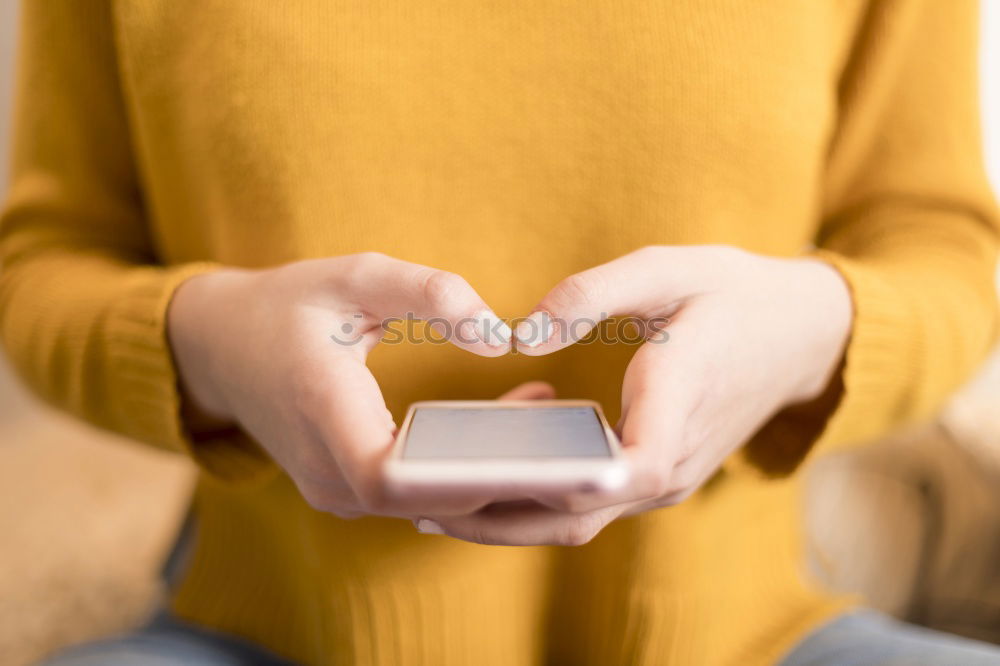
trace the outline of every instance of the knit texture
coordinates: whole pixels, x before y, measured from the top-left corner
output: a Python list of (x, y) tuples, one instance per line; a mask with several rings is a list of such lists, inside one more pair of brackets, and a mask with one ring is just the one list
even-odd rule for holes
[[(199, 534), (192, 565), (172, 604), (180, 616), (247, 637), (302, 662), (321, 664), (767, 664), (851, 600), (828, 596), (802, 576), (797, 469), (811, 454), (875, 437), (900, 423), (925, 418), (975, 366), (995, 336), (997, 217), (981, 163), (976, 91), (975, 0), (850, 0), (803, 2), (493, 0), (223, 2), (200, 0), (48, 0), (24, 3), (11, 187), (0, 224), (0, 334), (16, 368), (45, 399), (104, 428), (193, 457), (203, 471), (197, 494)], [(561, 278), (648, 244), (726, 243), (777, 257), (811, 253), (841, 270), (851, 288), (857, 317), (842, 371), (822, 398), (779, 414), (694, 497), (676, 507), (617, 522), (586, 546), (572, 549), (483, 547), (416, 533), (406, 521), (375, 518), (345, 521), (309, 509), (286, 476), (245, 436), (194, 437), (185, 422), (164, 324), (172, 292), (185, 278), (221, 265), (253, 267), (370, 250), (460, 273), (504, 317), (522, 316)], [(397, 419), (413, 399), (494, 397), (523, 380), (549, 379), (563, 396), (599, 399), (614, 420), (630, 345), (579, 345), (550, 356), (483, 359), (442, 344), (378, 347), (369, 362)]]

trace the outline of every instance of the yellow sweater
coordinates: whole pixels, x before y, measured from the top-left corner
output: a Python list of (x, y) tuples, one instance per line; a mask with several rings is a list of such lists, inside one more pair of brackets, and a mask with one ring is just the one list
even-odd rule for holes
[[(250, 638), (284, 655), (317, 664), (766, 664), (847, 602), (816, 590), (801, 573), (797, 469), (809, 453), (876, 436), (902, 421), (926, 417), (975, 365), (993, 339), (997, 219), (980, 163), (975, 91), (975, 0), (833, 0), (768, 2), (587, 0), (367, 0), (361, 1), (49, 0), (25, 2), (11, 187), (2, 220), (0, 316), (4, 344), (20, 373), (46, 399), (101, 426), (193, 457), (203, 469), (196, 500), (200, 529), (193, 561), (172, 605), (184, 617)], [(502, 317), (522, 316), (558, 279), (644, 244), (731, 243), (761, 253), (791, 257), (816, 247), (850, 282), (857, 315), (836, 401), (781, 413), (701, 491), (682, 505), (615, 523), (588, 546), (570, 549), (485, 547), (416, 533), (408, 522), (378, 518), (345, 521), (311, 510), (256, 446), (237, 437), (192, 438), (184, 426), (163, 315), (179, 281), (219, 264), (251, 267), (373, 249), (465, 276)], [(597, 398), (615, 419), (622, 370), (634, 347), (578, 346), (548, 357), (480, 358), (440, 344), (376, 349), (370, 363), (397, 418), (412, 399), (494, 396), (525, 379), (550, 379), (564, 397)]]

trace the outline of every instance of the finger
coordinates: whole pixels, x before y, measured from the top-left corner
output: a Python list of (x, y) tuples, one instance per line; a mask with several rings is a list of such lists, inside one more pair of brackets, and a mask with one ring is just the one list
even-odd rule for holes
[(387, 417), (384, 401), (376, 381), (366, 366), (360, 361), (345, 355), (330, 363), (325, 370), (325, 375), (313, 382), (312, 398), (307, 400), (303, 407), (318, 430), (318, 435), (327, 446), (357, 499), (360, 510), (369, 514), (410, 517), (424, 513), (447, 514), (466, 514), (479, 509), (494, 499), (490, 496), (473, 494), (403, 496), (390, 492), (384, 472), (386, 460), (391, 451), (395, 428)]
[[(689, 417), (700, 392), (686, 359), (670, 354), (668, 350), (647, 344), (636, 353), (629, 365), (623, 382), (621, 436), (623, 452), (631, 471), (629, 494), (632, 499), (660, 497), (671, 490), (672, 473), (676, 465), (686, 457), (689, 444), (685, 438)], [(680, 336), (688, 334), (689, 328), (677, 326)]]
[[(686, 457), (690, 443), (687, 438), (689, 419), (698, 396), (703, 393), (697, 385), (698, 372), (689, 359), (696, 355), (691, 344), (685, 345), (683, 356), (661, 345), (646, 343), (637, 351), (626, 370), (622, 388), (622, 416), (616, 429), (622, 446), (622, 455), (628, 470), (628, 483), (614, 490), (599, 489), (533, 496), (540, 502), (557, 510), (577, 513), (659, 497), (673, 489), (672, 471), (676, 465)], [(693, 323), (681, 321), (676, 324), (679, 341), (688, 339), (694, 331)]]
[(498, 400), (547, 400), (556, 398), (556, 391), (552, 385), (543, 381), (532, 381), (521, 384), (500, 396)]
[(302, 498), (315, 510), (332, 514), (342, 519), (354, 519), (365, 515), (361, 509), (353, 490), (343, 478), (339, 468), (334, 474), (319, 474), (314, 477), (289, 469), (289, 475), (295, 484)]
[(677, 464), (691, 398), (680, 378), (684, 375), (657, 357), (663, 353), (648, 344), (637, 352), (627, 370), (623, 384), (623, 403), (622, 416), (616, 429), (621, 443), (623, 459), (628, 469), (628, 483), (613, 490), (595, 489), (550, 495), (540, 494), (535, 496), (536, 500), (558, 511), (574, 513), (585, 513), (605, 507), (619, 506), (660, 497), (671, 488), (671, 470)]
[(442, 534), (477, 544), (521, 546), (548, 545), (580, 546), (587, 543), (622, 512), (623, 507), (612, 507), (581, 514), (562, 513), (539, 505), (528, 505), (519, 503), (508, 505), (493, 505), (471, 515), (417, 520), (415, 524), (418, 530), (430, 534)]
[(651, 499), (630, 504), (626, 510), (622, 512), (622, 517), (670, 506), (674, 506), (684, 501), (692, 495), (713, 476), (723, 462), (707, 451), (700, 451), (687, 459), (675, 465), (670, 475), (670, 485), (663, 495)]
[(722, 271), (704, 271), (704, 264), (719, 261), (728, 254), (727, 249), (709, 246), (689, 247), (654, 246), (641, 249), (607, 263), (570, 276), (559, 283), (542, 300), (531, 315), (517, 324), (514, 335), (518, 351), (530, 355), (543, 355), (559, 350), (584, 338), (600, 321), (614, 316), (635, 315), (644, 333), (651, 335), (667, 323), (667, 318), (683, 300), (700, 292), (713, 288), (714, 275), (726, 273)]
[(353, 257), (354, 269), (341, 278), (348, 283), (345, 293), (354, 294), (357, 310), (381, 324), (393, 320), (419, 319), (427, 322), (437, 334), (459, 347), (483, 356), (498, 356), (510, 351), (511, 329), (487, 305), (465, 279), (454, 273), (404, 261), (375, 253), (366, 254)]
[(303, 378), (304, 394), (300, 401), (304, 413), (314, 425), (316, 435), (330, 452), (352, 490), (363, 504), (377, 505), (380, 501), (378, 490), (381, 480), (381, 463), (390, 450), (393, 440), (394, 426), (389, 418), (382, 394), (374, 378), (364, 363), (350, 355), (337, 355), (329, 360), (315, 375)]
[(583, 490), (559, 491), (539, 490), (530, 495), (531, 499), (548, 508), (562, 513), (585, 514), (596, 510), (618, 506), (642, 499), (638, 492), (632, 488), (631, 480), (623, 486), (610, 490), (601, 487)]

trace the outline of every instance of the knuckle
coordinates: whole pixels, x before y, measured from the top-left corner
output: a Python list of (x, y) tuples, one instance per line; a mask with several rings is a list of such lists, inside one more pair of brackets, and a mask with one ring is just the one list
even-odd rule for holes
[(603, 290), (603, 285), (598, 273), (594, 269), (584, 272), (573, 274), (562, 281), (553, 291), (551, 297), (558, 305), (568, 305), (576, 303), (591, 303), (598, 300)]
[(343, 265), (339, 267), (336, 273), (339, 281), (349, 286), (358, 286), (362, 284), (374, 269), (388, 258), (385, 254), (373, 251), (367, 251), (343, 257)]
[(364, 512), (370, 514), (384, 514), (388, 513), (391, 507), (391, 499), (388, 494), (380, 484), (372, 483), (365, 483), (357, 492), (359, 504)]
[(649, 498), (660, 497), (670, 492), (671, 488), (671, 483), (670, 475), (666, 473), (657, 467), (645, 470), (638, 480), (638, 490), (641, 495)]
[(321, 447), (306, 445), (298, 448), (293, 454), (295, 470), (299, 470), (300, 475), (312, 480), (307, 483), (314, 487), (319, 486), (320, 490), (313, 490), (314, 493), (322, 492), (324, 496), (332, 498), (339, 495), (338, 484), (334, 481), (339, 477), (340, 470), (325, 449)]
[(380, 271), (384, 271), (386, 262), (392, 258), (380, 252), (359, 252), (355, 254), (349, 254), (333, 260), (341, 263), (337, 266), (337, 270), (331, 271), (330, 280), (330, 285), (340, 292), (352, 293), (363, 288), (365, 284), (371, 281), (373, 275), (377, 275)]
[(473, 543), (481, 545), (499, 545), (499, 541), (493, 537), (487, 532), (481, 529), (474, 528), (471, 529), (467, 538)]
[(670, 486), (665, 494), (672, 497), (679, 496), (683, 499), (690, 495), (697, 488), (698, 482), (698, 478), (695, 471), (681, 466), (675, 470), (670, 483)]
[(561, 537), (560, 544), (567, 546), (581, 546), (587, 544), (595, 537), (599, 530), (600, 526), (596, 521), (588, 517), (580, 517), (569, 523)]
[(305, 486), (300, 485), (299, 490), (300, 494), (306, 503), (313, 509), (320, 512), (337, 514), (341, 509), (333, 496), (329, 493), (320, 488), (311, 485)]
[(461, 291), (465, 289), (467, 284), (465, 280), (457, 274), (442, 270), (432, 269), (421, 277), (421, 291), (426, 301), (433, 305), (445, 305), (455, 298)]
[(685, 489), (679, 489), (664, 496), (660, 499), (659, 506), (666, 507), (675, 506), (681, 503), (690, 497), (697, 489), (697, 487), (690, 487)]
[(352, 255), (357, 264), (362, 267), (368, 267), (381, 262), (388, 258), (386, 254), (376, 251), (365, 251)]
[(659, 245), (647, 245), (635, 250), (632, 254), (635, 256), (647, 258), (654, 258), (662, 255), (666, 248), (665, 246)]
[(663, 508), (672, 507), (677, 505), (681, 502), (683, 498), (675, 494), (666, 495), (658, 499), (656, 503), (656, 507)]
[[(685, 437), (682, 442), (681, 442), (677, 452), (677, 458), (678, 464), (688, 460), (697, 453), (701, 446), (700, 441), (694, 437)], [(685, 472), (675, 470), (675, 476), (679, 474), (684, 477)]]

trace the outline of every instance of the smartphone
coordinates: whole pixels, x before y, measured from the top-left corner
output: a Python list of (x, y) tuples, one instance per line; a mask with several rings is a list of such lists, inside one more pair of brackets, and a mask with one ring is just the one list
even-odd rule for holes
[(617, 436), (608, 424), (599, 403), (584, 400), (486, 401), (425, 401), (412, 404), (399, 431), (386, 467), (387, 479), (391, 488), (403, 492), (418, 490), (435, 492), (491, 490), (508, 497), (557, 492), (615, 490), (626, 484), (628, 473)]

